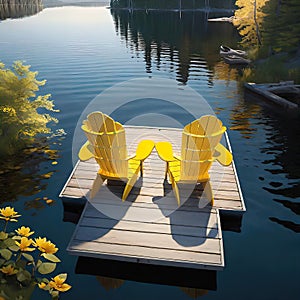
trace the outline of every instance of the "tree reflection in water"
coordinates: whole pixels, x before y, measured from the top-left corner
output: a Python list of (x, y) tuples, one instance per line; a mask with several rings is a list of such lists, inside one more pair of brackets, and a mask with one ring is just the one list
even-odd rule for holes
[(184, 287), (180, 287), (181, 290), (187, 295), (191, 298), (196, 299), (200, 297), (204, 296), (208, 294), (208, 290), (203, 289), (189, 288)]
[[(121, 287), (125, 282), (125, 280), (114, 278), (107, 277), (101, 276), (96, 276), (97, 281), (104, 287), (106, 291), (112, 290), (113, 289), (117, 289)], [(181, 290), (192, 299), (196, 299), (200, 297), (204, 296), (208, 294), (208, 290), (204, 289), (191, 288), (185, 287), (179, 287), (180, 291)]]
[(121, 287), (124, 283), (125, 281), (121, 279), (107, 277), (101, 276), (96, 276), (97, 281), (104, 287), (106, 291), (108, 291), (112, 289), (117, 289)]
[(127, 47), (139, 58), (142, 53), (146, 67), (146, 73), (152, 73), (156, 70), (167, 70), (171, 73), (176, 73), (176, 79), (184, 84), (188, 82), (191, 71), (194, 76), (207, 76), (210, 83), (213, 82), (213, 75), (214, 65), (220, 60), (219, 51), (219, 47), (223, 40), (236, 44), (238, 40), (238, 35), (235, 29), (231, 24), (223, 23), (207, 22), (207, 14), (200, 12), (181, 12), (183, 13), (168, 11), (143, 11), (111, 10), (115, 25), (116, 31), (125, 42)]
[[(232, 130), (238, 130), (245, 139), (254, 139), (262, 127), (264, 131), (264, 142), (259, 150), (265, 159), (261, 162), (265, 171), (272, 175), (267, 183), (261, 175), (258, 179), (263, 182), (263, 189), (267, 191), (274, 196), (273, 200), (296, 216), (300, 215), (300, 153), (300, 121), (299, 117), (293, 117), (284, 112), (282, 112), (270, 105), (261, 102), (247, 94), (245, 96), (246, 102), (242, 99), (238, 102), (232, 110), (231, 118)], [(270, 220), (298, 233), (300, 232), (300, 221), (297, 223), (287, 220), (281, 219), (276, 216), (270, 216)]]
[(230, 10), (234, 9), (235, 5), (235, 1), (233, 0), (219, 1), (221, 0), (163, 0), (165, 1), (157, 0), (111, 0), (109, 5), (113, 8), (120, 9), (146, 9), (175, 10), (179, 10), (177, 9), (186, 10), (213, 10), (217, 9), (224, 10)]
[(3, 20), (9, 18), (21, 18), (26, 16), (30, 16), (36, 14), (42, 10), (43, 9), (43, 5), (42, 0), (17, 0), (13, 1), (7, 0), (2, 0), (0, 3), (0, 20)]
[[(275, 198), (274, 201), (280, 204), (291, 212), (298, 216), (300, 215), (300, 164), (300, 122), (299, 118), (276, 117), (278, 118), (272, 118), (272, 127), (278, 130), (269, 130), (267, 136), (266, 146), (261, 152), (272, 154), (272, 159), (266, 160), (262, 162), (268, 166), (267, 171), (281, 178), (285, 176), (285, 179), (269, 183), (269, 186), (264, 188), (267, 191), (277, 196), (281, 196), (284, 198), (282, 199)], [(296, 223), (289, 220), (283, 220), (277, 217), (270, 217), (270, 220), (279, 224), (295, 232), (300, 233), (300, 221)]]
[[(19, 150), (18, 154), (2, 158), (0, 169), (0, 188), (2, 192), (1, 201), (1, 206), (6, 202), (12, 202), (17, 200), (19, 196), (31, 196), (41, 192), (47, 188), (46, 180), (50, 178), (55, 171), (49, 171), (41, 165), (44, 163), (50, 164), (55, 163), (58, 156), (58, 151), (51, 149), (48, 142), (43, 142), (22, 150)], [(25, 208), (28, 209), (32, 208), (39, 209), (52, 204), (53, 200), (46, 198), (38, 198), (25, 202)]]

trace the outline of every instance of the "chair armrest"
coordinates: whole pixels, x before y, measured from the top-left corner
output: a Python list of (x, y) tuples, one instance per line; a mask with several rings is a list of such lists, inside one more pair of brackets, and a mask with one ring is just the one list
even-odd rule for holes
[(213, 157), (221, 164), (225, 166), (227, 166), (231, 164), (233, 157), (230, 151), (221, 144), (220, 143), (215, 147), (215, 151)]
[(136, 154), (132, 157), (131, 155), (130, 159), (132, 159), (142, 161), (146, 159), (151, 153), (153, 149), (155, 144), (154, 143), (152, 140), (142, 140), (138, 145), (136, 150)]
[(168, 162), (179, 160), (178, 158), (174, 156), (172, 146), (173, 145), (169, 142), (157, 142), (155, 145), (155, 147), (160, 158), (165, 161)]
[(89, 142), (88, 140), (81, 148), (78, 154), (78, 156), (81, 161), (85, 161), (93, 157), (94, 157), (93, 147)]
[(126, 161), (133, 159), (135, 159), (136, 155), (134, 154), (129, 156), (124, 160), (128, 160)]

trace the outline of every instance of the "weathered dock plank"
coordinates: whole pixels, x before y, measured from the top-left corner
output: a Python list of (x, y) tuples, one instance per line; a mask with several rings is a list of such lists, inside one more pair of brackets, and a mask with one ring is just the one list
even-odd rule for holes
[[(140, 206), (133, 203), (128, 209), (122, 220), (117, 220), (110, 218), (101, 212), (104, 209), (102, 204), (88, 203), (86, 206), (76, 230), (67, 250), (72, 254), (97, 258), (118, 260), (139, 263), (170, 266), (179, 267), (205, 269), (218, 269), (223, 268), (224, 264), (222, 237), (218, 211), (214, 209), (210, 211), (175, 210), (168, 218), (162, 216), (161, 218), (154, 221), (149, 220), (149, 214), (153, 216), (162, 214), (159, 207)], [(113, 206), (112, 209), (119, 209), (118, 205), (105, 204)]]

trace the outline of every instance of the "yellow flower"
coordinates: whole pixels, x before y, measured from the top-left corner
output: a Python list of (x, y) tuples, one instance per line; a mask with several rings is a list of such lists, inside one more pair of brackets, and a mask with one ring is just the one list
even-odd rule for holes
[(58, 275), (53, 278), (52, 279), (49, 283), (49, 285), (52, 289), (53, 288), (58, 291), (63, 292), (67, 291), (72, 288), (71, 287), (69, 284), (65, 283), (66, 278), (65, 274), (60, 274), (62, 275)]
[(18, 229), (14, 231), (16, 231), (18, 235), (26, 237), (28, 237), (33, 234), (34, 234), (34, 231), (30, 232), (31, 229), (28, 227), (23, 226)]
[(29, 247), (33, 242), (33, 240), (31, 239), (26, 238), (28, 237), (22, 237), (20, 243), (16, 241), (15, 240), (16, 245), (21, 249), (19, 250), (23, 252), (28, 251), (33, 251), (36, 249), (34, 248), (29, 248)]
[(33, 245), (38, 248), (41, 252), (49, 254), (53, 254), (57, 252), (58, 250), (59, 249), (54, 246), (56, 245), (51, 242), (52, 241), (47, 241), (46, 238), (42, 238), (38, 237), (40, 238), (36, 238), (34, 243)]
[(42, 282), (38, 284), (38, 287), (41, 289), (43, 289), (47, 286), (45, 282)]
[(0, 270), (3, 273), (7, 275), (13, 275), (19, 272), (18, 271), (18, 270), (13, 267), (12, 265), (7, 265), (9, 266), (3, 266)]
[(0, 219), (4, 219), (6, 221), (12, 221), (17, 222), (16, 218), (15, 220), (14, 218), (20, 217), (22, 215), (18, 215), (18, 214), (15, 210), (14, 212), (14, 208), (12, 208), (8, 206), (9, 207), (7, 207), (0, 209)]

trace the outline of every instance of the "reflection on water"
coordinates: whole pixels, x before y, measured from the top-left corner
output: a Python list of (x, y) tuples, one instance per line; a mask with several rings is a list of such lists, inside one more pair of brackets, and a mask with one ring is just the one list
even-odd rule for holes
[(300, 184), (299, 180), (300, 176), (300, 120), (297, 118), (292, 119), (280, 118), (278, 117), (268, 121), (269, 125), (266, 129), (266, 146), (261, 149), (262, 153), (268, 154), (268, 159), (263, 162), (264, 164), (268, 166), (267, 171), (274, 175), (281, 174), (285, 174), (289, 181), (287, 185), (282, 184), (282, 182), (271, 182), (269, 187), (265, 189), (276, 195), (282, 195), (294, 199), (300, 197)]
[[(50, 149), (49, 143), (41, 143), (19, 151), (18, 154), (11, 156), (7, 156), (2, 160), (0, 168), (0, 187), (2, 195), (1, 196), (1, 206), (6, 202), (16, 201), (19, 196), (32, 196), (46, 189), (47, 187), (46, 180), (50, 178), (53, 175), (54, 171), (50, 171), (41, 166), (44, 163), (50, 164), (51, 161), (54, 162), (58, 156), (58, 151)], [(33, 208), (40, 209), (52, 203), (51, 199), (36, 198), (36, 199), (25, 202), (26, 209)]]
[(270, 217), (269, 219), (273, 222), (277, 223), (285, 227), (286, 228), (291, 230), (295, 232), (296, 233), (300, 233), (300, 223), (298, 224), (294, 222), (286, 220), (282, 220), (275, 217)]
[[(96, 276), (97, 281), (103, 286), (106, 291), (117, 289), (121, 287), (122, 287), (125, 282), (125, 280), (115, 278), (100, 276)], [(190, 297), (190, 298), (195, 299), (199, 298), (208, 294), (208, 290), (202, 289), (183, 287), (179, 287), (180, 290)]]
[(18, 0), (12, 1), (6, 0), (2, 0), (0, 3), (0, 20), (3, 20), (9, 18), (21, 18), (27, 16), (33, 15), (39, 12), (43, 9), (43, 5), (42, 0)]
[(300, 203), (296, 203), (288, 200), (284, 200), (274, 199), (274, 201), (275, 201), (282, 204), (285, 207), (289, 209), (294, 213), (295, 213), (295, 214), (300, 216)]
[[(224, 23), (220, 24), (215, 24), (207, 22), (207, 14), (199, 12), (184, 12), (180, 13), (167, 11), (151, 11), (147, 12), (143, 11), (111, 10), (117, 32), (125, 42), (127, 47), (130, 48), (131, 52), (138, 57), (143, 56), (147, 73), (153, 73), (157, 71), (166, 71), (172, 73), (177, 73), (176, 77), (179, 82), (187, 83), (191, 74), (201, 80), (202, 78), (212, 83), (214, 66), (220, 59), (218, 49), (223, 40), (236, 44), (238, 39), (235, 29), (231, 24)], [(222, 74), (222, 70), (218, 73)]]
[[(268, 166), (266, 169), (270, 173), (275, 175), (274, 178), (278, 176), (285, 176), (286, 180), (269, 182), (269, 186), (263, 188), (278, 197), (282, 195), (283, 199), (274, 199), (274, 201), (280, 204), (298, 217), (300, 215), (300, 203), (296, 200), (300, 198), (300, 146), (300, 122), (299, 118), (289, 118), (289, 119), (277, 117), (271, 120), (272, 125), (267, 132), (266, 147), (262, 149), (262, 153), (267, 153), (271, 157), (262, 162)], [(276, 216), (270, 218), (270, 220), (279, 224), (295, 232), (300, 233), (300, 218), (298, 218), (299, 222), (296, 223), (289, 220), (281, 219)]]
[(298, 116), (287, 116), (285, 112), (281, 113), (276, 107), (260, 101), (246, 92), (245, 97), (246, 101), (240, 102), (233, 108), (231, 116), (231, 121), (233, 125), (231, 129), (238, 130), (244, 138), (250, 139), (255, 139), (262, 127), (264, 131), (263, 142), (259, 150), (261, 156), (265, 158), (261, 162), (263, 169), (271, 175), (268, 182), (263, 176), (258, 176), (259, 180), (263, 183), (263, 189), (273, 195), (273, 199), (282, 208), (286, 208), (290, 213), (295, 215), (299, 222), (293, 222), (289, 220), (281, 219), (277, 216), (270, 216), (269, 219), (295, 232), (300, 232), (300, 220), (298, 217), (300, 214), (300, 183), (300, 120)]
[(252, 123), (252, 119), (261, 111), (261, 107), (259, 105), (255, 104), (251, 104), (247, 106), (244, 105), (243, 101), (241, 101), (236, 104), (232, 109), (230, 118), (232, 126), (231, 125), (230, 130), (238, 130), (241, 134), (243, 138), (248, 139), (252, 138), (254, 133), (258, 130), (257, 129)]
[(180, 9), (184, 10), (203, 9), (213, 9), (230, 10), (234, 9), (235, 0), (225, 0), (221, 1), (217, 0), (167, 0), (163, 1), (159, 0), (117, 0), (111, 0), (110, 3), (111, 7), (116, 8), (144, 9), (159, 9), (163, 10)]
[(239, 79), (242, 72), (242, 70), (240, 67), (232, 66), (224, 62), (224, 60), (222, 60), (217, 62), (216, 62), (213, 67), (214, 79), (217, 80), (221, 80), (225, 81), (226, 85), (228, 85), (231, 83), (229, 82), (235, 81)]
[(121, 279), (105, 277), (103, 276), (96, 276), (97, 281), (108, 291), (108, 290), (120, 288), (124, 283), (125, 281)]
[(208, 290), (201, 289), (189, 288), (180, 287), (180, 288), (185, 294), (194, 299), (196, 299), (200, 297), (204, 296), (208, 294)]

